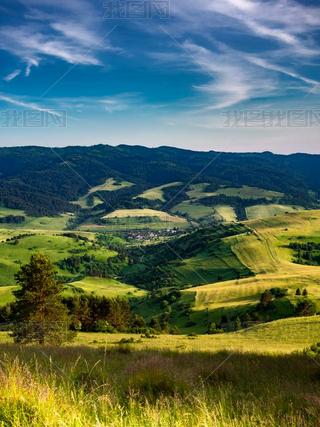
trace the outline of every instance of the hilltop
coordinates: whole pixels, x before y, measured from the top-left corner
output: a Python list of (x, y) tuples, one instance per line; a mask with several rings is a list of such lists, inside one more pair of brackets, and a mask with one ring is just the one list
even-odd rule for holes
[[(136, 198), (135, 207), (141, 206), (142, 199), (148, 207), (158, 206), (164, 200), (162, 196), (150, 197), (150, 189), (155, 187), (158, 192), (171, 192), (180, 185), (180, 195), (175, 196), (175, 205), (184, 200), (183, 194), (186, 184), (209, 183), (211, 192), (218, 190), (220, 186), (229, 187), (249, 186), (275, 192), (278, 197), (296, 204), (312, 204), (317, 196), (320, 180), (318, 173), (320, 162), (320, 155), (295, 154), (287, 156), (268, 153), (243, 153), (199, 152), (168, 147), (151, 148), (121, 145), (116, 147), (105, 145), (98, 145), (89, 147), (70, 147), (62, 148), (26, 147), (0, 148), (0, 202), (10, 208), (20, 208), (33, 215), (51, 215), (73, 210), (72, 202), (88, 194), (103, 193), (104, 208), (110, 209), (110, 204), (115, 209), (126, 206), (129, 199)], [(103, 185), (113, 179), (124, 184), (113, 188)], [(117, 197), (111, 197), (109, 189), (117, 190)], [(238, 196), (233, 191), (225, 196)], [(264, 198), (264, 194), (259, 193), (259, 197)]]

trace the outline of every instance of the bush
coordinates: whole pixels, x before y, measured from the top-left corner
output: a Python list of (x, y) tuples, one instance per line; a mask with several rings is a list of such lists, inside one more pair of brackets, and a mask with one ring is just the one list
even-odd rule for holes
[(104, 320), (98, 320), (94, 322), (93, 328), (93, 332), (106, 332), (111, 333), (115, 332), (115, 328), (106, 321)]
[(303, 300), (298, 302), (298, 303), (295, 310), (297, 316), (311, 316), (316, 314), (316, 307), (313, 301), (309, 299), (305, 299)]

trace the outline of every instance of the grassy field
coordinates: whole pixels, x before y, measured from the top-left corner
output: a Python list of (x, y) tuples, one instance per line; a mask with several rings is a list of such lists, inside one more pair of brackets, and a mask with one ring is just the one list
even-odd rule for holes
[[(137, 288), (134, 286), (125, 284), (113, 279), (108, 278), (86, 277), (80, 281), (72, 282), (71, 286), (74, 288), (79, 288), (88, 293), (95, 293), (96, 295), (103, 296), (110, 298), (119, 297), (129, 298), (136, 297), (140, 297), (145, 296), (146, 292)], [(1, 299), (1, 293), (0, 296)]]
[(309, 427), (318, 426), (320, 385), (319, 378), (319, 360), (301, 352), (319, 339), (320, 331), (320, 316), (305, 318), (289, 319), (258, 325), (242, 331), (217, 335), (195, 336), (162, 335), (151, 337), (127, 334), (79, 333), (74, 342), (64, 347), (21, 346), (10, 344), (7, 332), (0, 332), (0, 385), (1, 389), (0, 410), (0, 424), (4, 426), (25, 427), (88, 426), (141, 427), (200, 427), (204, 426), (223, 427), (285, 427), (290, 426)]
[[(187, 352), (193, 351), (210, 353), (223, 351), (248, 352), (259, 354), (263, 354), (282, 355), (304, 350), (314, 343), (319, 341), (320, 333), (320, 316), (313, 316), (309, 317), (305, 317), (282, 319), (271, 322), (255, 325), (248, 328), (235, 332), (231, 332), (213, 335), (168, 335), (162, 334), (149, 338), (135, 334), (121, 333), (110, 334), (106, 333), (78, 333), (74, 341), (67, 346), (88, 345), (94, 347), (105, 347), (111, 350), (121, 344), (128, 344), (132, 350), (153, 350)], [(7, 332), (0, 332), (0, 343), (11, 343), (12, 341)]]
[[(91, 277), (87, 277), (83, 279), (64, 285), (63, 296), (71, 296), (84, 292), (92, 294), (93, 293), (99, 296), (104, 296), (108, 298), (113, 298), (117, 297), (126, 298), (139, 298), (145, 296), (146, 292), (133, 286), (122, 283), (114, 279)], [(12, 293), (13, 290), (17, 289), (17, 286), (12, 285), (10, 286), (0, 286), (0, 307), (14, 301), (14, 297)]]
[(15, 299), (12, 293), (13, 290), (17, 289), (17, 287), (13, 285), (14, 286), (0, 286), (0, 306), (7, 305), (5, 304), (10, 303), (14, 301)]
[(137, 230), (151, 230), (156, 231), (169, 229), (176, 228), (184, 228), (188, 226), (187, 222), (183, 223), (179, 222), (166, 222), (158, 220), (153, 221), (145, 223), (133, 220), (135, 218), (122, 218), (122, 221), (112, 221), (105, 225), (100, 225), (89, 223), (82, 224), (79, 228), (80, 231), (85, 232), (95, 233), (106, 232), (117, 232)]
[(292, 276), (285, 277), (270, 274), (237, 280), (228, 281), (195, 287), (183, 291), (193, 296), (194, 302), (193, 311), (201, 313), (201, 317), (195, 315), (195, 318), (203, 322), (206, 316), (206, 310), (210, 310), (210, 319), (214, 321), (219, 321), (223, 315), (232, 314), (239, 314), (255, 306), (259, 301), (261, 295), (266, 289), (279, 288), (286, 289), (288, 293), (284, 301), (277, 304), (284, 304), (287, 300), (295, 305), (303, 298), (295, 295), (297, 288), (301, 290), (306, 289), (309, 297), (315, 302), (318, 310), (320, 311), (320, 290), (318, 277), (304, 277)]
[[(314, 316), (312, 317), (283, 319), (267, 323), (256, 325), (250, 328), (235, 332), (213, 335), (200, 335), (196, 336), (180, 335), (159, 335), (154, 338), (142, 338), (140, 341), (138, 335), (130, 334), (79, 333), (74, 344), (101, 346), (99, 345), (107, 346), (111, 348), (119, 343), (120, 339), (125, 339), (134, 338), (137, 342), (131, 347), (141, 350), (171, 350), (184, 352), (189, 351), (214, 352), (227, 350), (234, 351), (275, 354), (286, 354), (302, 350), (319, 340), (320, 334), (320, 316)], [(2, 340), (6, 339), (3, 335)]]
[(99, 197), (95, 196), (93, 197), (93, 201), (91, 206), (88, 205), (88, 195), (86, 195), (71, 203), (78, 205), (83, 209), (91, 209), (91, 208), (103, 203), (103, 202)]
[[(229, 280), (226, 276), (220, 277), (223, 282), (193, 287), (184, 291), (193, 302), (191, 320), (195, 322), (194, 330), (200, 332), (205, 330), (208, 309), (211, 321), (219, 321), (223, 315), (237, 315), (253, 307), (258, 303), (261, 293), (268, 289), (276, 287), (287, 289), (288, 293), (286, 299), (295, 305), (300, 299), (294, 295), (297, 289), (307, 289), (308, 297), (313, 300), (320, 312), (320, 268), (316, 266), (300, 265), (292, 262), (293, 252), (286, 247), (290, 241), (297, 239), (305, 241), (317, 239), (320, 233), (320, 211), (305, 211), (254, 221), (247, 221), (246, 225), (253, 231), (223, 239), (224, 243), (228, 245), (241, 263), (256, 274), (252, 277)], [(216, 261), (208, 260), (208, 266), (200, 260), (195, 260), (189, 267), (191, 271), (199, 272), (204, 278), (208, 279), (208, 274), (214, 267)], [(233, 266), (229, 262), (229, 272)], [(196, 279), (189, 282), (195, 284)], [(228, 259), (224, 256), (222, 260)]]
[[(31, 255), (36, 252), (42, 252), (49, 256), (52, 261), (56, 262), (72, 255), (77, 251), (77, 253), (86, 253), (93, 254), (99, 259), (106, 259), (111, 256), (115, 256), (115, 252), (102, 249), (93, 249), (92, 244), (76, 240), (72, 238), (59, 235), (49, 234), (38, 234), (24, 237), (14, 241), (0, 243), (0, 285), (10, 285), (14, 284), (14, 275), (18, 270), (21, 265), (29, 261)], [(69, 276), (68, 272), (63, 271), (64, 275)]]
[(21, 215), (25, 215), (24, 211), (19, 209), (12, 209), (1, 206), (0, 207), (0, 217), (3, 217), (9, 215), (14, 215), (18, 216)]
[(187, 191), (187, 194), (190, 199), (195, 199), (195, 200), (207, 197), (209, 197), (215, 194), (216, 193), (210, 192), (206, 192), (206, 188), (207, 188), (209, 184), (207, 183), (200, 183), (191, 185), (190, 184), (189, 191)]
[[(74, 342), (60, 348), (31, 346), (20, 347), (12, 344), (7, 332), (0, 332), (0, 426), (25, 427), (87, 426), (116, 427), (200, 427), (204, 426), (223, 427), (306, 427), (319, 425), (320, 361), (301, 352), (320, 339), (320, 316), (289, 318), (258, 324), (238, 331), (212, 335), (195, 335), (205, 329), (208, 319), (213, 320), (229, 310), (240, 311), (257, 303), (261, 292), (272, 287), (288, 288), (288, 298), (295, 303), (300, 297), (295, 296), (295, 288), (307, 289), (309, 296), (320, 306), (320, 267), (293, 264), (292, 251), (286, 247), (290, 241), (320, 241), (320, 211), (302, 211), (244, 222), (248, 231), (242, 234), (226, 238), (218, 245), (191, 258), (180, 261), (174, 269), (184, 277), (186, 286), (198, 283), (211, 283), (187, 289), (182, 292), (182, 302), (194, 302), (190, 319), (197, 323), (190, 328), (190, 335), (168, 335), (144, 336), (129, 334), (79, 333)], [(0, 242), (0, 282), (8, 285), (8, 271), (12, 275), (22, 262), (26, 262), (35, 249), (44, 251), (55, 261), (70, 255), (74, 249), (79, 250), (90, 244), (44, 231), (34, 236), (26, 237), (13, 244), (9, 242)], [(120, 296), (126, 297), (143, 296), (144, 292), (134, 287), (109, 279), (87, 278), (69, 285), (68, 293), (73, 287), (109, 297)], [(247, 268), (255, 273), (254, 277), (229, 280), (232, 273)], [(0, 301), (11, 302), (13, 286), (2, 286), (0, 290)], [(0, 235), (0, 240), (15, 235), (18, 231), (4, 230)], [(180, 318), (172, 313), (178, 328), (188, 320), (185, 316)], [(99, 257), (112, 256), (111, 252), (99, 250), (93, 253)], [(146, 313), (149, 317), (154, 314), (146, 302)], [(217, 278), (225, 282), (213, 283)]]
[(164, 196), (163, 190), (167, 188), (175, 187), (176, 186), (181, 185), (181, 182), (172, 182), (174, 183), (169, 183), (164, 185), (152, 188), (151, 188), (147, 190), (141, 194), (133, 198), (141, 198), (149, 200), (158, 200), (163, 202), (165, 201)]
[(37, 217), (27, 216), (23, 210), (0, 207), (0, 217), (11, 215), (18, 216), (25, 216), (25, 221), (20, 224), (2, 224), (2, 227), (9, 230), (14, 229), (24, 230), (22, 229), (31, 230), (64, 230), (67, 226), (68, 221), (71, 217), (71, 214), (64, 214), (58, 215), (54, 217)]
[(119, 180), (117, 180), (113, 178), (108, 178), (103, 184), (93, 187), (89, 190), (88, 194), (89, 194), (101, 191), (116, 191), (120, 189), (132, 186), (134, 184), (127, 181)]
[(234, 209), (232, 206), (224, 205), (218, 205), (210, 207), (201, 204), (201, 200), (198, 202), (184, 201), (172, 208), (172, 212), (177, 213), (187, 214), (191, 219), (196, 220), (207, 218), (222, 220), (226, 222), (233, 222), (237, 220), (237, 217)]
[(195, 220), (199, 220), (201, 218), (210, 216), (213, 217), (215, 213), (215, 211), (214, 207), (210, 207), (203, 205), (199, 203), (192, 203), (189, 201), (183, 201), (171, 209), (173, 213), (175, 213), (179, 215), (179, 213), (184, 214), (186, 214), (191, 218)]
[(232, 206), (224, 205), (215, 205), (214, 208), (216, 213), (223, 221), (228, 222), (233, 222), (237, 221), (237, 217), (234, 209)]
[(88, 193), (72, 203), (73, 203), (80, 206), (81, 208), (85, 209), (89, 209), (102, 203), (103, 203), (100, 198), (96, 196), (94, 197), (92, 206), (88, 206), (87, 202), (88, 198), (88, 196), (94, 193), (96, 193), (100, 191), (116, 191), (120, 189), (132, 186), (134, 184), (126, 181), (118, 180), (117, 180), (113, 178), (108, 178), (103, 184), (96, 186), (92, 187), (88, 192)]
[(229, 246), (221, 244), (217, 248), (215, 253), (211, 252), (209, 253), (205, 251), (193, 257), (178, 261), (178, 265), (174, 266), (174, 273), (180, 276), (183, 283), (187, 286), (202, 284), (212, 281), (216, 281), (227, 280), (235, 277), (239, 274), (244, 276), (248, 274), (248, 270), (241, 263), (231, 250)]
[(183, 218), (179, 217), (175, 215), (168, 214), (167, 212), (159, 211), (151, 209), (119, 209), (103, 217), (103, 218), (107, 219), (116, 218), (132, 218), (136, 217), (141, 218), (156, 217), (160, 219), (160, 220), (164, 222), (184, 223), (188, 222)]
[(320, 386), (318, 362), (302, 354), (276, 356), (234, 352), (204, 353), (192, 351), (156, 350), (136, 350), (140, 344), (130, 345), (115, 343), (112, 348), (77, 346), (63, 348), (30, 346), (26, 347), (4, 344), (0, 345), (1, 376), (0, 424), (4, 426), (25, 427), (87, 426), (116, 427), (200, 427), (204, 426), (221, 427), (285, 427), (289, 426), (318, 427)]
[(278, 193), (280, 192), (266, 190), (261, 188), (246, 186), (240, 187), (229, 187), (221, 188), (215, 191), (214, 195), (224, 195), (234, 197), (239, 197), (245, 199), (254, 199), (265, 198), (270, 200), (283, 197), (283, 193)]
[(262, 204), (260, 205), (256, 205), (247, 207), (246, 209), (246, 213), (248, 220), (252, 220), (257, 219), (271, 217), (275, 215), (280, 215), (282, 214), (295, 212), (303, 209), (297, 206), (293, 206), (274, 204)]

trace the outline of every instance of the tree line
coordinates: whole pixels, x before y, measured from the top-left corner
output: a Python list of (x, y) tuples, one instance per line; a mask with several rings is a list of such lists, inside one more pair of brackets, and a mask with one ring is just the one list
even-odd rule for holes
[(36, 342), (40, 344), (59, 344), (71, 340), (79, 330), (83, 331), (110, 332), (118, 331), (129, 332), (144, 332), (146, 324), (142, 318), (132, 313), (130, 304), (126, 299), (118, 298), (109, 298), (88, 294), (77, 296), (63, 297), (63, 284), (58, 282), (54, 266), (48, 257), (42, 254), (35, 254), (31, 256), (30, 262), (22, 266), (15, 277), (19, 289), (14, 291), (15, 301), (0, 308), (0, 323), (10, 323), (11, 335), (16, 343), (25, 343)]

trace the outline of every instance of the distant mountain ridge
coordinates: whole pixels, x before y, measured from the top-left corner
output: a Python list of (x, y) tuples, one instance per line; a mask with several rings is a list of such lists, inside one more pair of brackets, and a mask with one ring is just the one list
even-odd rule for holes
[[(32, 146), (24, 147), (0, 148), (0, 204), (7, 207), (23, 209), (28, 213), (34, 215), (52, 215), (76, 209), (71, 202), (86, 194), (91, 187), (102, 184), (108, 178), (122, 179), (134, 183), (130, 190), (131, 197), (140, 194), (141, 190), (176, 181), (187, 183), (206, 182), (217, 188), (222, 185), (231, 186), (253, 186), (284, 193), (288, 202), (310, 207), (317, 205), (320, 185), (320, 155), (304, 154), (280, 155), (268, 152), (260, 153), (243, 153), (201, 152), (169, 147), (149, 148), (141, 146), (120, 145), (115, 147), (107, 145), (97, 145), (89, 147), (73, 146), (62, 148), (49, 148)], [(129, 193), (129, 189), (119, 190), (119, 194)]]

